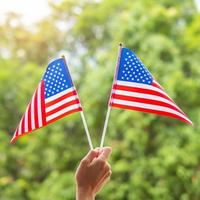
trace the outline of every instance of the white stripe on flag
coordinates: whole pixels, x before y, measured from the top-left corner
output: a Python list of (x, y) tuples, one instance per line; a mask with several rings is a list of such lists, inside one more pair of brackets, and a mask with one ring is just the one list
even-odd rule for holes
[(22, 121), (24, 117), (25, 116), (23, 116), (20, 122), (18, 129), (18, 135), (21, 135), (22, 133)]
[(169, 97), (164, 91), (154, 86), (145, 84), (130, 82), (120, 81), (116, 81), (116, 82), (115, 84), (123, 86), (134, 87), (143, 89), (147, 89), (155, 91), (161, 93), (166, 96)]
[[(133, 92), (127, 91), (116, 89), (115, 91), (114, 89), (114, 94), (117, 94), (125, 96), (132, 97), (143, 98), (149, 100), (147, 99), (152, 100), (158, 100), (156, 101), (167, 103), (175, 107), (181, 112), (180, 108), (175, 104), (167, 99), (162, 97), (150, 94), (148, 94)], [(122, 98), (123, 100), (123, 97)]]
[(28, 132), (28, 108), (29, 110), (30, 102), (27, 107), (25, 112), (24, 123), (24, 131), (25, 133)]
[(79, 103), (77, 104), (75, 104), (61, 110), (47, 117), (46, 120), (47, 122), (63, 114), (72, 110), (77, 109), (81, 106), (80, 105)]
[(13, 141), (16, 136), (17, 130), (16, 130), (11, 140), (11, 143)]
[(153, 110), (165, 112), (171, 113), (181, 117), (188, 121), (188, 118), (186, 117), (182, 114), (176, 111), (169, 108), (163, 107), (165, 106), (160, 106), (149, 104), (135, 102), (127, 101), (123, 100), (113, 99), (113, 103), (123, 105), (131, 106), (135, 107), (148, 109)]
[(39, 127), (42, 127), (42, 117), (41, 102), (41, 87), (42, 83), (40, 81), (37, 94), (37, 99), (38, 111), (37, 109), (38, 115), (38, 121)]
[(71, 101), (77, 99), (77, 95), (73, 96), (71, 96), (65, 99), (54, 104), (53, 105), (46, 108), (46, 112), (48, 112), (55, 109), (60, 106), (62, 106), (62, 105)]
[(31, 103), (31, 130), (34, 130), (35, 128), (35, 116), (34, 107), (34, 103), (36, 91), (35, 91), (32, 98)]
[(57, 94), (45, 99), (45, 103), (47, 103), (56, 99), (62, 96), (75, 90), (74, 87), (70, 87), (72, 88), (68, 88), (68, 89), (61, 92)]

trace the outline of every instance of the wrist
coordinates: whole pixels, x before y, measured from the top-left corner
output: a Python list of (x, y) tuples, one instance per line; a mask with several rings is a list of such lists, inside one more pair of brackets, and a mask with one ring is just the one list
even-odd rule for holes
[(82, 188), (77, 186), (76, 191), (76, 200), (95, 200), (95, 194), (91, 191), (93, 190)]

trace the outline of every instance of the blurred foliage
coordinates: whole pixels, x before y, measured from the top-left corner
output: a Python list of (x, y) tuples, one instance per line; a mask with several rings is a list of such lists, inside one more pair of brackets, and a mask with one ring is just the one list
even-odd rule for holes
[(142, 0), (138, 1), (108, 0), (84, 0), (80, 1), (64, 0), (59, 4), (55, 4), (50, 1), (51, 9), (51, 14), (31, 28), (25, 26), (18, 15), (10, 12), (4, 23), (0, 25), (0, 164), (0, 200), (34, 200), (75, 199), (75, 185), (74, 176), (75, 170), (80, 160), (88, 150), (88, 146), (82, 123), (78, 113), (74, 114), (20, 139), (10, 146), (9, 142), (16, 127), (49, 60), (64, 52), (67, 56), (72, 75), (75, 80), (95, 146), (99, 144), (102, 129), (117, 56), (117, 44), (122, 41), (126, 47), (133, 49), (148, 67), (154, 76), (164, 87), (169, 94), (191, 118), (194, 123), (192, 127), (173, 119), (154, 115), (116, 109), (112, 110), (105, 144), (113, 147), (111, 162), (113, 172), (112, 179), (96, 199), (117, 200), (139, 200), (143, 199), (154, 200), (200, 200), (200, 194), (200, 66), (200, 15), (197, 11), (192, 0), (161, 0), (157, 1)]

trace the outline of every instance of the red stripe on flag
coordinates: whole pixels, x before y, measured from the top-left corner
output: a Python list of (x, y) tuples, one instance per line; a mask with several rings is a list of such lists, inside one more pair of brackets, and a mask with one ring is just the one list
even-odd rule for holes
[(17, 137), (19, 133), (19, 130), (17, 129), (14, 137)]
[(78, 99), (71, 101), (64, 104), (60, 106), (55, 108), (55, 109), (50, 111), (46, 113), (46, 117), (47, 117), (63, 109), (72, 105), (80, 103), (79, 99)]
[(130, 101), (135, 102), (137, 102), (149, 104), (162, 106), (170, 108), (177, 111), (182, 114), (185, 114), (182, 112), (174, 106), (165, 102), (160, 101), (156, 100), (141, 98), (137, 97), (127, 96), (115, 94), (114, 95), (113, 93), (112, 98), (117, 99)]
[(19, 133), (20, 135), (24, 133), (25, 131), (25, 122), (24, 124), (25, 117), (25, 113), (22, 119), (21, 128), (21, 129)]
[(142, 108), (133, 106), (122, 105), (120, 104), (112, 103), (112, 106), (115, 107), (124, 109), (135, 110), (144, 112), (148, 113), (152, 113), (161, 115), (168, 116), (178, 119), (185, 122), (189, 124), (191, 124), (190, 122), (183, 118), (174, 114), (168, 112), (155, 110), (151, 109)]
[(14, 143), (15, 139), (16, 140), (18, 136), (18, 128), (17, 128), (12, 139), (11, 138), (10, 144)]
[(41, 106), (42, 120), (42, 124), (43, 126), (46, 125), (46, 121), (45, 110), (45, 103), (44, 88), (44, 82), (42, 79), (41, 88)]
[(51, 123), (59, 119), (72, 113), (82, 111), (82, 109), (80, 106), (79, 108), (71, 110), (65, 113), (62, 113), (64, 114), (57, 116), (59, 117), (54, 118), (51, 120), (47, 122), (47, 124)]
[(32, 130), (31, 123), (31, 101), (29, 104), (28, 110), (28, 114), (27, 112), (28, 116), (28, 121), (27, 119), (28, 123), (28, 131), (31, 131)]
[[(164, 90), (161, 85), (160, 85), (156, 82), (153, 81), (152, 83), (152, 87), (153, 86), (159, 89), (161, 89), (164, 93)], [(176, 104), (171, 98), (167, 95), (170, 100), (175, 104)], [(186, 114), (182, 112), (180, 108), (180, 110), (184, 115)]]
[(113, 87), (116, 91), (117, 89), (120, 90), (134, 92), (148, 94), (159, 96), (164, 98), (172, 102), (172, 100), (167, 96), (159, 92), (153, 90), (141, 88), (126, 86), (118, 85), (114, 85)]
[(164, 91), (163, 87), (156, 82), (154, 81), (150, 84), (153, 86), (157, 88), (162, 90), (163, 91)]
[(38, 87), (35, 94), (34, 105), (34, 112), (35, 124), (35, 128), (36, 130), (39, 126), (38, 119), (38, 107), (37, 103), (38, 95)]
[(69, 97), (77, 95), (77, 93), (74, 89), (74, 91), (68, 93), (63, 95), (63, 96), (60, 97), (56, 99), (45, 104), (47, 108), (48, 107), (51, 106)]
[(10, 144), (14, 143), (15, 141), (16, 140), (21, 137), (25, 135), (30, 133), (32, 131), (25, 133), (24, 133), (20, 135), (19, 134), (14, 136), (10, 142)]

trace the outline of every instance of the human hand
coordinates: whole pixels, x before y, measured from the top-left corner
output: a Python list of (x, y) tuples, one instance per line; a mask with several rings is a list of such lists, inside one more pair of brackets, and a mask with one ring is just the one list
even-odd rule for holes
[(110, 147), (105, 147), (100, 150), (96, 149), (95, 150), (91, 150), (81, 161), (77, 169), (76, 174), (77, 193), (76, 196), (77, 200), (94, 200), (95, 196), (101, 189), (109, 179), (111, 175), (111, 168), (107, 161), (111, 152), (112, 151)]

